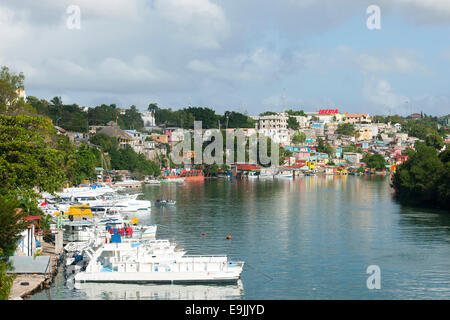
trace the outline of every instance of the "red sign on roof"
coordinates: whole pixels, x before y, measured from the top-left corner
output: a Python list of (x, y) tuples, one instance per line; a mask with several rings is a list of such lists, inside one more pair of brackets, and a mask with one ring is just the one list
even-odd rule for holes
[(231, 165), (238, 167), (237, 168), (237, 170), (248, 171), (261, 169), (260, 167), (255, 165), (249, 164), (243, 164), (235, 163)]
[(325, 115), (338, 114), (338, 109), (323, 109), (319, 110), (319, 115)]

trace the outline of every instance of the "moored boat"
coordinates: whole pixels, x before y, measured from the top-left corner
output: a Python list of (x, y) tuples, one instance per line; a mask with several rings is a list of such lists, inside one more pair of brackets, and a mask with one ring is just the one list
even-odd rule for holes
[(74, 278), (75, 282), (106, 282), (129, 283), (176, 283), (181, 282), (185, 283), (224, 282), (237, 282), (240, 277), (244, 265), (244, 261), (230, 261), (226, 255), (196, 256), (187, 256), (182, 252), (178, 254), (170, 249), (157, 251), (145, 247), (145, 244), (130, 243), (106, 243), (91, 256), (85, 270), (76, 274)]

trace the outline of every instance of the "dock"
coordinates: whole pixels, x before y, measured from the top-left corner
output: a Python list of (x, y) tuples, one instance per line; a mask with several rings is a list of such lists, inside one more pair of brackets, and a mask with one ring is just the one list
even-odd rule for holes
[(16, 273), (16, 277), (14, 280), (10, 293), (9, 300), (22, 300), (30, 297), (41, 290), (49, 287), (57, 273), (57, 267), (60, 261), (60, 254), (56, 252), (54, 244), (42, 242), (42, 257), (49, 257), (49, 261), (48, 266), (45, 266), (45, 270), (43, 273), (36, 265), (36, 273), (32, 273), (33, 266), (26, 266), (27, 270), (17, 270), (22, 272), (20, 273)]

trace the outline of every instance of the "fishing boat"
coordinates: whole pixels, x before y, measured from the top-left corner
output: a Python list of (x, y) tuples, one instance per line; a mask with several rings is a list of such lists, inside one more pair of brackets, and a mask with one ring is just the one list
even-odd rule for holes
[(120, 242), (120, 237), (114, 242), (104, 244), (93, 253), (86, 252), (90, 259), (84, 271), (78, 272), (74, 277), (75, 282), (103, 282), (126, 283), (174, 283), (237, 282), (240, 277), (244, 265), (244, 261), (230, 261), (226, 255), (194, 256), (186, 256), (182, 250), (179, 254), (170, 246), (166, 245), (158, 250), (147, 243)]

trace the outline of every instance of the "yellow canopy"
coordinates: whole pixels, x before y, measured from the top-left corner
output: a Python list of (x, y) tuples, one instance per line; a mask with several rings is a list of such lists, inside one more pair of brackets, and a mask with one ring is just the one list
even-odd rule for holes
[[(71, 215), (75, 217), (92, 217), (92, 212), (89, 205), (74, 205), (70, 207), (69, 207), (68, 211), (63, 213), (64, 216), (68, 216)], [(60, 212), (55, 212), (54, 214), (57, 216), (61, 215), (60, 214)]]

